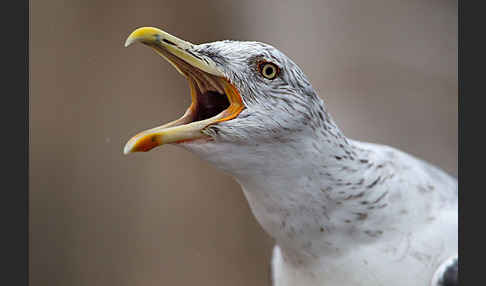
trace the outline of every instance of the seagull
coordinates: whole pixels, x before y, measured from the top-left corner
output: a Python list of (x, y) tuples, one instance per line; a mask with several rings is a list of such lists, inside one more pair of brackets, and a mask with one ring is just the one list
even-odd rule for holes
[(457, 180), (435, 166), (390, 146), (348, 139), (340, 130), (304, 73), (291, 59), (272, 46), (261, 42), (227, 40), (201, 44), (192, 44), (154, 27), (143, 27), (132, 31), (125, 43), (126, 48), (137, 41), (149, 47), (165, 59), (188, 80), (192, 102), (181, 118), (160, 126), (138, 133), (125, 144), (124, 153), (145, 152), (163, 144), (173, 144), (187, 149), (233, 177), (241, 186), (253, 214), (261, 226), (276, 242), (271, 263), (273, 285), (376, 286), (445, 286), (458, 285), (458, 191)]

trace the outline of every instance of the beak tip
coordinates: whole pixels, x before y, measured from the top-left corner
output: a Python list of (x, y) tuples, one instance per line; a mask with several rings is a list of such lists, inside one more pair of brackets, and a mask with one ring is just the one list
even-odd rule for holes
[(136, 40), (131, 37), (128, 37), (125, 42), (124, 45), (125, 48), (131, 45)]
[(131, 144), (129, 144), (127, 143), (124, 148), (123, 150), (123, 154), (126, 155), (130, 154), (131, 152), (132, 154), (132, 148)]
[(125, 42), (124, 46), (127, 47), (131, 45), (135, 42), (142, 41), (147, 41), (151, 42), (154, 41), (154, 35), (158, 35), (164, 32), (159, 29), (152, 27), (140, 27), (142, 28), (135, 29), (128, 37)]

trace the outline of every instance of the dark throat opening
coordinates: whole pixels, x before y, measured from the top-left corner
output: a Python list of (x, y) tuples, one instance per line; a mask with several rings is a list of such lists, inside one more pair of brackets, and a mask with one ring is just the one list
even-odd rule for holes
[(225, 94), (221, 94), (215, 91), (208, 91), (203, 94), (197, 94), (197, 104), (196, 113), (194, 121), (198, 121), (210, 118), (218, 114), (223, 111), (229, 107), (230, 103)]

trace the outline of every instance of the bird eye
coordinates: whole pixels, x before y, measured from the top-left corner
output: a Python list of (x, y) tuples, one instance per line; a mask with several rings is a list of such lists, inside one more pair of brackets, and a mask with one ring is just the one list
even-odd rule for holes
[(268, 62), (261, 62), (258, 67), (261, 75), (268, 79), (272, 79), (276, 78), (279, 72), (279, 68), (275, 64)]

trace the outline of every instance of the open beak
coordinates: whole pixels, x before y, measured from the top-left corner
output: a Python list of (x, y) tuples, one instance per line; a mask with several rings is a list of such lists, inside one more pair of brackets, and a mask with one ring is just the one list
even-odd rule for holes
[(198, 55), (194, 45), (182, 40), (159, 29), (150, 27), (145, 27), (134, 30), (125, 41), (125, 48), (137, 41), (150, 47), (175, 67), (177, 71), (189, 80), (192, 103), (181, 118), (160, 126), (138, 133), (127, 142), (124, 148), (124, 154), (141, 151), (145, 152), (163, 144), (176, 143), (210, 137), (201, 131), (210, 125), (235, 118), (245, 108), (238, 91), (217, 67), (214, 61), (204, 55)]

